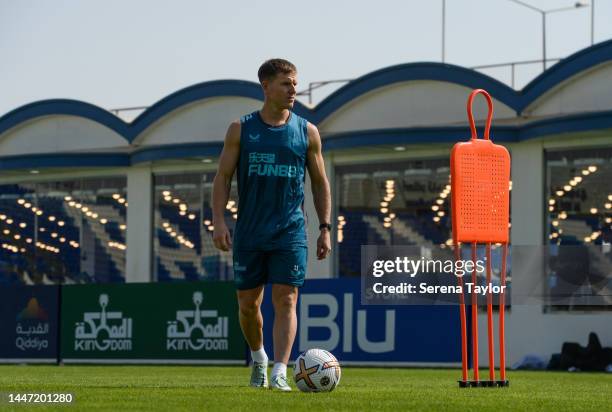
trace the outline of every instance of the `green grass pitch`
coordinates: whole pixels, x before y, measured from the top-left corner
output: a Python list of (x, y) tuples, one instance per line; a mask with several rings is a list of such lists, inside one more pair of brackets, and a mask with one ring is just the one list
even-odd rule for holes
[[(0, 365), (0, 390), (3, 394), (0, 410), (23, 410), (34, 405), (8, 405), (6, 393), (72, 393), (75, 398), (74, 404), (62, 406), (61, 410), (223, 410), (227, 411), (242, 410), (254, 411), (297, 410), (321, 411), (340, 410), (447, 410), (452, 411), (553, 410), (557, 411), (612, 410), (612, 375), (583, 373), (513, 372), (508, 373), (511, 384), (510, 388), (458, 388), (456, 383), (460, 370), (424, 369), (364, 368), (344, 367), (339, 387), (331, 393), (301, 393), (295, 389), (291, 394), (247, 387), (250, 371), (245, 367), (175, 366), (85, 366), (81, 365), (49, 366)], [(36, 405), (35, 410), (56, 409), (59, 405)]]

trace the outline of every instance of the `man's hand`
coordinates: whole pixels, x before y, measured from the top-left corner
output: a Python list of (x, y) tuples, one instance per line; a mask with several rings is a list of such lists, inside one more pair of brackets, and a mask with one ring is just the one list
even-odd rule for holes
[(326, 258), (330, 254), (331, 250), (331, 245), (330, 232), (326, 229), (322, 229), (317, 241), (317, 256), (318, 260), (322, 260)]
[(232, 245), (231, 237), (228, 229), (224, 222), (220, 224), (214, 226), (213, 239), (214, 244), (216, 248), (222, 251), (229, 251)]

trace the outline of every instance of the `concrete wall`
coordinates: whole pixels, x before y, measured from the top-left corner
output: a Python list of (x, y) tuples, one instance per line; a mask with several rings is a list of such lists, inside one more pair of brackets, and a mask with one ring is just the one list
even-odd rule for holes
[(49, 153), (69, 151), (86, 151), (104, 149), (117, 149), (128, 146), (128, 141), (112, 130), (96, 122), (77, 116), (54, 115), (35, 118), (20, 125), (0, 135), (0, 156), (22, 155), (40, 153)]
[(227, 129), (230, 123), (244, 115), (260, 108), (261, 101), (239, 97), (214, 97), (216, 98), (205, 99), (180, 108), (168, 114), (157, 121), (134, 141), (141, 146), (184, 143), (220, 142), (224, 140)]
[[(429, 126), (436, 126), (466, 123), (466, 98), (472, 89), (452, 83), (434, 81), (411, 81), (398, 83), (375, 89), (359, 97), (344, 105), (321, 123), (320, 128), (323, 134), (359, 130)], [(516, 117), (516, 112), (501, 102), (494, 99), (495, 119), (510, 119)], [(482, 97), (474, 100), (474, 115), (477, 120), (485, 119), (487, 114), (486, 102)]]
[(541, 116), (564, 115), (583, 112), (612, 110), (612, 63), (606, 62), (581, 73), (556, 86), (525, 109), (524, 113), (529, 116), (539, 117)]
[(154, 207), (153, 200), (153, 181), (150, 167), (131, 167), (127, 174), (128, 207), (127, 211), (126, 258), (126, 282), (149, 282), (153, 280), (153, 262), (152, 245), (154, 233), (153, 220)]

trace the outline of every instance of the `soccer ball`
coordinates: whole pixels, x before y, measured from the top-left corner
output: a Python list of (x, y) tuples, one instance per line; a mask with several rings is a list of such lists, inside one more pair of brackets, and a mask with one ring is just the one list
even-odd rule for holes
[(320, 349), (310, 349), (299, 355), (295, 362), (294, 371), (294, 380), (298, 388), (304, 392), (325, 392), (332, 391), (339, 383), (341, 375), (341, 369), (338, 361), (330, 352)]

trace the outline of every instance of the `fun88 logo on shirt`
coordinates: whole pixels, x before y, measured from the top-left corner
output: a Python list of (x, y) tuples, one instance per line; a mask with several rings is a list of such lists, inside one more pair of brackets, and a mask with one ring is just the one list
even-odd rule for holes
[(276, 157), (274, 153), (269, 153), (249, 152), (249, 161), (248, 176), (254, 175), (263, 176), (272, 176), (292, 178), (297, 177), (297, 167), (295, 166), (283, 164), (276, 164), (275, 159)]

